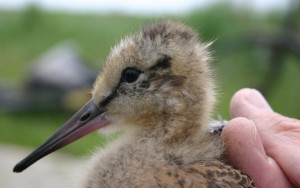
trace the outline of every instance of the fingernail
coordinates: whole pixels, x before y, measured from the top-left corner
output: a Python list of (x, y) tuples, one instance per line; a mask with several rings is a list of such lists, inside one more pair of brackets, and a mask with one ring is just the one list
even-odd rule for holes
[(260, 109), (264, 110), (273, 111), (271, 107), (263, 96), (260, 92), (254, 89), (248, 89), (248, 92), (245, 93), (245, 99), (252, 105)]

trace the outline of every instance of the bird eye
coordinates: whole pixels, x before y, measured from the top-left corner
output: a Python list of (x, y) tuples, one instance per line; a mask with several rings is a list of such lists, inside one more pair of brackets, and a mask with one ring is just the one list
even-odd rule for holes
[(127, 69), (123, 70), (122, 75), (122, 80), (128, 83), (131, 83), (137, 80), (141, 72), (141, 71), (135, 68), (129, 67), (130, 68), (125, 68)]

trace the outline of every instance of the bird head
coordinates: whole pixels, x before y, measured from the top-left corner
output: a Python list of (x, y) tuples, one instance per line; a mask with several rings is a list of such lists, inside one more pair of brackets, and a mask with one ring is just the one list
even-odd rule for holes
[(110, 54), (107, 58), (99, 75), (95, 82), (90, 101), (81, 109), (59, 130), (42, 145), (27, 157), (15, 166), (14, 171), (19, 172), (23, 170), (44, 156), (70, 143), (95, 130), (110, 126), (123, 126), (130, 125), (130, 127), (141, 128), (145, 126), (153, 127), (166, 116), (173, 117), (179, 117), (184, 116), (189, 118), (198, 119), (205, 117), (210, 111), (214, 100), (213, 89), (213, 84), (211, 78), (211, 72), (208, 65), (209, 55), (206, 49), (207, 45), (200, 43), (197, 34), (190, 28), (184, 25), (170, 21), (167, 21), (156, 24), (151, 24), (142, 28), (140, 32), (124, 39), (117, 45), (112, 50)]

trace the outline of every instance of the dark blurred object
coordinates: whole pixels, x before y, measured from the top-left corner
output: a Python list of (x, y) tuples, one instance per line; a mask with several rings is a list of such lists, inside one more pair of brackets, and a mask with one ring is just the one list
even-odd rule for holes
[(268, 67), (269, 65), (269, 69), (265, 76), (264, 80), (262, 82), (257, 88), (265, 95), (269, 95), (272, 91), (278, 81), (284, 70), (284, 59), (287, 55), (291, 54), (296, 56), (300, 58), (300, 33), (299, 35), (300, 27), (299, 23), (300, 17), (300, 1), (296, 0), (292, 1), (288, 12), (284, 18), (282, 25), (281, 32), (274, 34), (267, 32), (255, 32), (250, 36), (250, 40), (255, 43), (254, 44), (267, 50), (270, 52), (270, 57)]
[(18, 109), (24, 108), (23, 107), (23, 106), (27, 106), (25, 103), (25, 97), (20, 90), (10, 87), (5, 83), (1, 83), (0, 86), (0, 111), (15, 111)]
[(24, 86), (23, 89), (10, 88), (4, 85), (5, 84), (0, 85), (0, 110), (9, 112), (32, 111), (65, 110), (69, 110), (73, 111), (76, 110), (90, 98), (88, 91), (96, 76), (96, 72), (93, 71), (92, 68), (88, 67), (84, 64), (82, 59), (79, 55), (79, 51), (73, 42), (64, 42), (47, 51), (43, 54), (34, 62)]
[(78, 50), (75, 45), (70, 42), (66, 42), (56, 46), (43, 54), (40, 58), (36, 60), (30, 72), (29, 79), (27, 84), (28, 88), (32, 91), (44, 89), (50, 89), (62, 91), (65, 91), (83, 87), (89, 85), (94, 81), (95, 75), (93, 71), (85, 65), (79, 55)]

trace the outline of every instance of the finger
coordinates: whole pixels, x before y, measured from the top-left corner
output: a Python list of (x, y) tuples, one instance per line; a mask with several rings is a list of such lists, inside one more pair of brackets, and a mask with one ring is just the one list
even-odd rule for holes
[(261, 116), (262, 113), (266, 113), (273, 112), (272, 108), (270, 106), (261, 93), (254, 89), (250, 89), (246, 88), (240, 90), (234, 94), (231, 101), (230, 108), (232, 116), (233, 117), (245, 117), (249, 119), (252, 119), (258, 116)]
[(270, 122), (274, 121), (273, 127), (274, 133), (271, 135), (269, 131), (269, 137), (266, 141), (265, 148), (268, 155), (275, 159), (290, 180), (296, 187), (300, 187), (300, 165), (299, 161), (300, 151), (300, 122), (299, 120), (287, 118), (280, 115), (274, 116)]
[(245, 118), (236, 118), (228, 122), (228, 123), (224, 128), (222, 135), (225, 144), (226, 150), (226, 154), (230, 163), (237, 168), (242, 170), (248, 174), (253, 180), (256, 183), (257, 187), (274, 187), (272, 188), (281, 187), (292, 187), (290, 182), (287, 179), (276, 162), (271, 158), (267, 156), (260, 139), (255, 126), (253, 122)]

